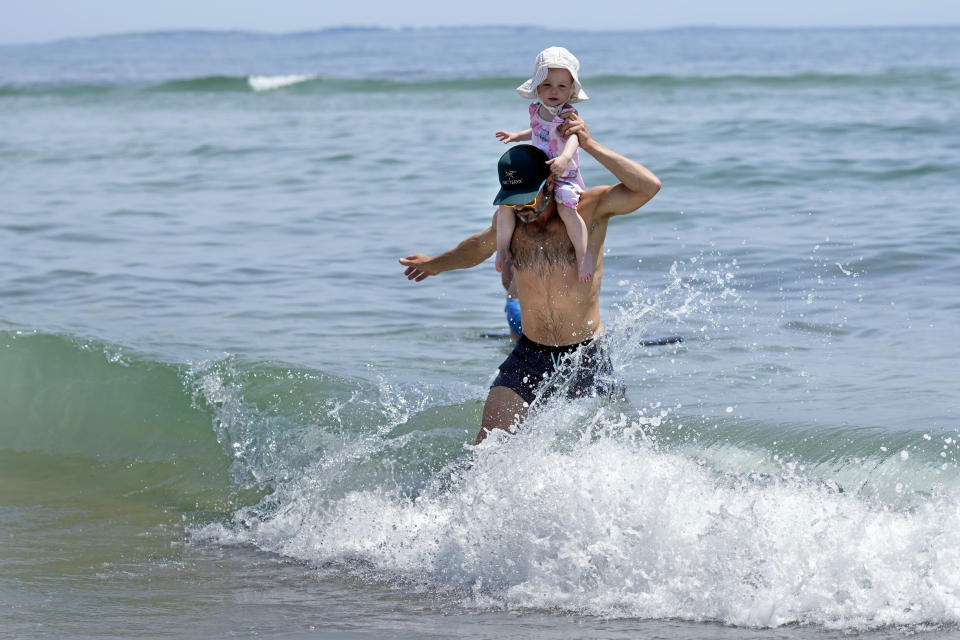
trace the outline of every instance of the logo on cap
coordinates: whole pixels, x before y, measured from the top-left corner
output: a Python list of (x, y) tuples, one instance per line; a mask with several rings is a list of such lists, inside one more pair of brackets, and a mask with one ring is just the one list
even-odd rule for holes
[(516, 173), (518, 171), (510, 169), (512, 170), (506, 170), (501, 181), (502, 185), (511, 185), (518, 184), (522, 183), (522, 179), (517, 178)]

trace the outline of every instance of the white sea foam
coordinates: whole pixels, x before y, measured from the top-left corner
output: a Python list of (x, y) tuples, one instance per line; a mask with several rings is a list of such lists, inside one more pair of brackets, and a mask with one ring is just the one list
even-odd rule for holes
[(248, 544), (316, 565), (369, 572), (378, 580), (399, 579), (462, 598), (466, 606), (506, 608), (552, 608), (612, 617), (675, 618), (762, 627), (805, 622), (833, 628), (871, 628), (888, 625), (960, 623), (960, 506), (953, 500), (935, 497), (909, 510), (898, 510), (803, 478), (719, 473), (687, 457), (661, 451), (647, 439), (651, 421), (619, 417), (581, 402), (557, 402), (527, 422), (522, 431), (512, 437), (492, 438), (469, 454), (469, 461), (414, 498), (390, 486), (329, 495), (324, 487), (325, 462), (320, 462), (302, 478), (282, 485), (266, 505), (238, 512), (236, 527), (209, 526), (197, 534), (226, 543)]
[[(382, 581), (398, 581), (459, 599), (470, 608), (553, 609), (613, 617), (710, 621), (753, 627), (772, 627), (792, 623), (863, 629), (894, 625), (960, 624), (960, 504), (945, 491), (935, 496), (918, 490), (906, 504), (888, 500), (877, 493), (851, 491), (762, 447), (742, 449), (667, 438), (666, 423), (680, 418), (654, 404), (642, 415), (624, 416), (619, 407), (558, 400), (545, 404), (513, 437), (491, 437), (424, 483), (408, 481), (435, 445), (436, 432), (412, 430), (409, 423), (435, 403), (381, 381), (376, 401), (350, 397), (347, 406), (376, 404), (362, 430), (323, 445), (324, 454), (274, 478), (275, 493), (255, 507), (238, 510), (232, 524), (205, 526), (194, 535), (227, 544), (250, 544), (312, 565)], [(607, 329), (620, 368), (636, 351), (636, 319), (663, 315), (663, 309), (675, 309), (709, 327), (722, 323), (721, 303), (737, 296), (726, 279), (698, 270), (691, 277), (677, 273), (660, 301), (634, 295)], [(914, 456), (891, 455), (868, 461), (873, 475), (916, 473)], [(260, 438), (260, 428), (230, 434), (234, 442)], [(865, 484), (862, 475), (852, 471), (848, 488)], [(203, 392), (212, 403), (225, 407), (217, 392)], [(713, 289), (691, 283), (705, 280), (717, 283)], [(220, 419), (236, 424), (227, 412)]]
[(311, 80), (316, 76), (309, 75), (280, 75), (276, 76), (249, 76), (247, 80), (251, 88), (256, 92), (273, 90), (297, 84)]

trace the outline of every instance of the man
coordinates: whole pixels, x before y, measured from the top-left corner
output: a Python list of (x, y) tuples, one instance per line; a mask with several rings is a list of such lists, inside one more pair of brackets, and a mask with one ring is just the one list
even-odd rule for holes
[[(580, 148), (595, 158), (619, 180), (618, 185), (593, 187), (581, 195), (578, 211), (588, 229), (588, 248), (597, 263), (593, 280), (580, 284), (574, 251), (552, 195), (553, 179), (543, 153), (530, 145), (513, 146), (501, 158), (497, 169), (502, 187), (493, 204), (512, 206), (518, 221), (511, 242), (514, 272), (523, 319), (523, 334), (492, 384), (483, 411), (481, 429), (475, 442), (480, 443), (492, 429), (509, 430), (519, 425), (536, 396), (561, 387), (570, 395), (613, 394), (610, 360), (602, 346), (599, 307), (604, 242), (610, 217), (635, 212), (658, 192), (662, 182), (647, 168), (612, 151), (595, 141), (578, 113), (568, 113), (562, 134), (566, 136), (577, 135)], [(432, 258), (418, 253), (400, 259), (408, 279), (418, 281), (445, 271), (473, 267), (490, 257), (496, 251), (496, 226), (494, 221), (487, 229), (461, 242), (456, 248)]]

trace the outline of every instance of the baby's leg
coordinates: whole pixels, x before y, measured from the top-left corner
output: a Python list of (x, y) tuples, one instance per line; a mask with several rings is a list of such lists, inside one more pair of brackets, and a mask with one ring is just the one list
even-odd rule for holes
[(505, 205), (500, 205), (496, 215), (496, 226), (497, 248), (495, 263), (497, 272), (502, 272), (504, 266), (508, 260), (512, 259), (510, 248), (511, 241), (515, 226), (515, 216), (512, 208)]
[(558, 203), (558, 212), (566, 228), (569, 237), (575, 249), (578, 271), (578, 278), (581, 283), (589, 282), (593, 277), (595, 266), (593, 257), (587, 249), (587, 231), (585, 223), (576, 210)]

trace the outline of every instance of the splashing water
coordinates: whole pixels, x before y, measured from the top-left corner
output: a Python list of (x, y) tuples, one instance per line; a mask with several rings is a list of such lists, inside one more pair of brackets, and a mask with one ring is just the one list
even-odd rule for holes
[[(796, 623), (859, 629), (893, 626), (960, 623), (960, 532), (960, 506), (955, 499), (957, 447), (950, 436), (894, 439), (887, 433), (792, 429), (745, 420), (728, 410), (715, 419), (698, 406), (671, 405), (554, 398), (539, 403), (516, 434), (497, 433), (478, 446), (464, 445), (474, 434), (481, 389), (403, 387), (381, 379), (376, 389), (339, 390), (348, 396), (297, 414), (314, 422), (284, 444), (280, 429), (263, 429), (262, 409), (244, 418), (257, 427), (232, 435), (242, 450), (283, 449), (284, 464), (260, 461), (256, 468), (271, 471), (272, 493), (257, 505), (238, 510), (231, 521), (195, 528), (194, 537), (226, 544), (248, 544), (330, 571), (441, 595), (477, 609), (553, 609), (607, 617), (672, 618), (759, 627)], [(640, 328), (652, 322), (698, 327), (705, 343), (750, 307), (734, 286), (736, 263), (709, 266), (702, 259), (673, 263), (667, 285), (655, 293), (636, 285), (626, 294), (606, 332), (617, 367), (628, 370), (644, 357)], [(216, 399), (224, 387), (208, 374), (203, 392)], [(235, 410), (219, 420), (236, 426)]]

